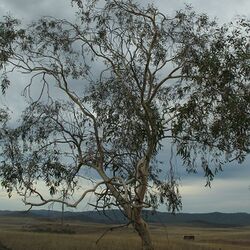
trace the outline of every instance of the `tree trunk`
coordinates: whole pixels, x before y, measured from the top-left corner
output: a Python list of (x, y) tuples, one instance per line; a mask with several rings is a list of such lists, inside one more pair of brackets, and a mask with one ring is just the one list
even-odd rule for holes
[(134, 222), (134, 227), (137, 232), (141, 238), (142, 242), (142, 250), (154, 250), (151, 237), (147, 223), (141, 218), (140, 218)]

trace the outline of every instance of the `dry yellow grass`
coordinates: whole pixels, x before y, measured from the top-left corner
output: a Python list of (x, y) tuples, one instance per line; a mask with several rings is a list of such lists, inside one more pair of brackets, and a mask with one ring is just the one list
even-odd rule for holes
[[(34, 232), (29, 230), (45, 228), (52, 230), (57, 230), (61, 226), (52, 221), (45, 221), (33, 219), (15, 218), (6, 218), (2, 217), (0, 220), (0, 242), (13, 250), (66, 250), (133, 250), (140, 249), (140, 240), (132, 228), (121, 229), (107, 233), (96, 245), (96, 241), (109, 226), (107, 225), (80, 223), (82, 222), (72, 222), (68, 225), (68, 229), (75, 231), (75, 234), (49, 233)], [(250, 249), (250, 228), (199, 228), (195, 227), (165, 226), (151, 225), (151, 230), (156, 250), (234, 250), (245, 250)], [(195, 235), (195, 241), (184, 241), (182, 236), (189, 234)]]

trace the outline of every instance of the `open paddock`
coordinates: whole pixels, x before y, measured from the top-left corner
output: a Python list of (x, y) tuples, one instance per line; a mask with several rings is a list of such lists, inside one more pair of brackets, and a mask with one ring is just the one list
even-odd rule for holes
[[(96, 244), (97, 239), (112, 225), (85, 223), (78, 221), (66, 221), (63, 228), (58, 222), (51, 220), (45, 220), (30, 218), (0, 217), (0, 242), (9, 249), (14, 250), (25, 250), (29, 249), (36, 250), (118, 250), (140, 249), (140, 239), (131, 227), (127, 228), (121, 228), (108, 233)], [(238, 228), (212, 228), (198, 227), (176, 226), (167, 226), (152, 224), (150, 227), (156, 250), (238, 250), (245, 250), (250, 249), (250, 228), (246, 227)], [(196, 239), (191, 241), (183, 240), (183, 235), (194, 235)]]

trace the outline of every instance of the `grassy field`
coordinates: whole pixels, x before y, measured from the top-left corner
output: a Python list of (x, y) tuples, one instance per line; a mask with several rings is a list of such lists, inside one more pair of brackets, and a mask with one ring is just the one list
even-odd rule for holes
[[(137, 235), (132, 228), (124, 228), (109, 232), (96, 244), (97, 239), (111, 226), (109, 225), (84, 223), (76, 221), (66, 221), (63, 231), (61, 226), (58, 222), (38, 219), (13, 217), (0, 217), (0, 241), (3, 245), (12, 250), (86, 250), (132, 250), (140, 249), (140, 241)], [(250, 249), (250, 228), (205, 228), (177, 226), (150, 225), (155, 247), (156, 250), (219, 250), (243, 250)], [(195, 241), (190, 241), (183, 240), (183, 235), (195, 235)]]

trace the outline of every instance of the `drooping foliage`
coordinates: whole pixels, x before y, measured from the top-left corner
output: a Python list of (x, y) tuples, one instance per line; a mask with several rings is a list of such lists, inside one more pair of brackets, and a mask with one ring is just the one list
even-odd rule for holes
[[(170, 156), (170, 163), (160, 164), (157, 156), (160, 150), (168, 145), (172, 147), (171, 154), (179, 156), (188, 171), (193, 171), (202, 166), (209, 185), (217, 170), (221, 169), (224, 163), (233, 160), (243, 161), (249, 152), (250, 96), (249, 80), (250, 74), (249, 21), (244, 19), (220, 26), (204, 14), (196, 14), (190, 6), (177, 12), (172, 16), (163, 15), (154, 5), (143, 7), (131, 1), (89, 1), (85, 2), (72, 1), (78, 8), (75, 22), (48, 17), (40, 19), (26, 28), (20, 28), (16, 20), (9, 18), (0, 23), (1, 31), (0, 37), (1, 45), (0, 61), (3, 74), (2, 88), (4, 92), (9, 83), (7, 75), (19, 70), (31, 76), (25, 91), (31, 103), (23, 113), (20, 126), (10, 129), (5, 128), (2, 138), (2, 163), (0, 169), (2, 184), (10, 193), (14, 188), (23, 196), (26, 204), (33, 205), (41, 205), (56, 201), (63, 202), (72, 207), (76, 207), (88, 193), (92, 192), (98, 197), (95, 207), (104, 209), (115, 205), (122, 210), (142, 238), (145, 249), (153, 249), (145, 222), (141, 219), (141, 209), (146, 208), (157, 208), (158, 203), (166, 203), (173, 212), (181, 208), (181, 199)], [(79, 196), (83, 178), (90, 178), (95, 183), (92, 189), (83, 190)], [(46, 198), (38, 189), (42, 180), (54, 198)], [(74, 191), (77, 197), (75, 202), (65, 201), (62, 191), (72, 195)], [(35, 202), (29, 198), (35, 195), (41, 200)]]

